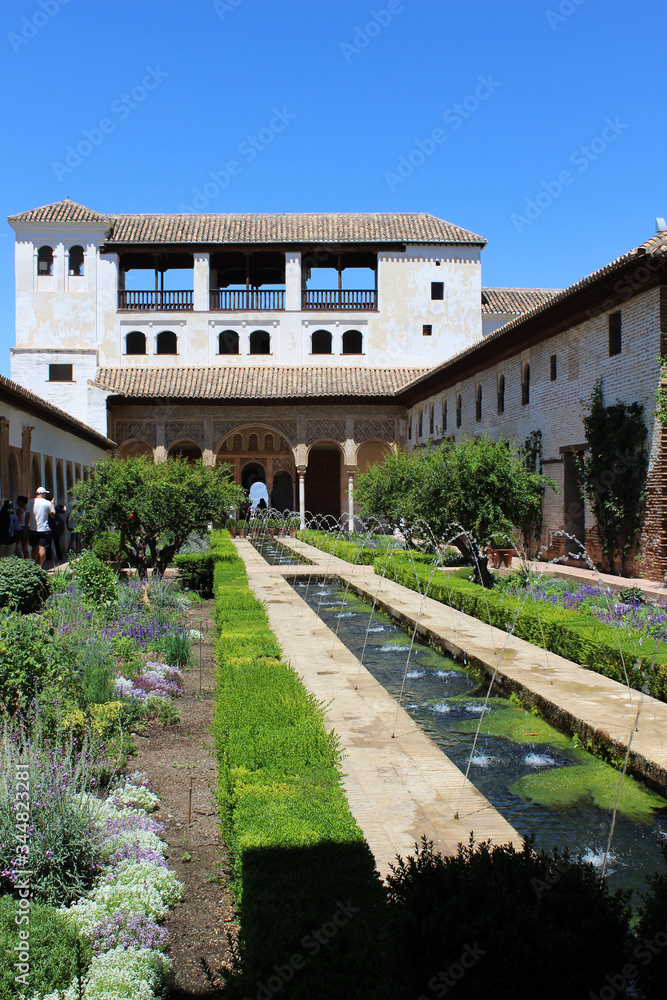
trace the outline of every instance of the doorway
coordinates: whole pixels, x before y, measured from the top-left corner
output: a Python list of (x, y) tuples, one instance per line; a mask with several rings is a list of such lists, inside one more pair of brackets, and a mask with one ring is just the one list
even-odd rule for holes
[[(569, 451), (563, 454), (564, 475), (563, 486), (564, 514), (564, 528), (567, 533), (579, 541), (582, 547), (585, 545), (585, 500), (577, 460), (579, 452)], [(565, 538), (565, 552), (570, 555), (580, 557), (582, 550), (578, 544), (570, 538)]]
[(313, 514), (330, 515), (338, 519), (341, 513), (340, 496), (340, 463), (341, 459), (339, 448), (312, 448), (309, 454), (305, 478), (305, 499), (307, 512)]

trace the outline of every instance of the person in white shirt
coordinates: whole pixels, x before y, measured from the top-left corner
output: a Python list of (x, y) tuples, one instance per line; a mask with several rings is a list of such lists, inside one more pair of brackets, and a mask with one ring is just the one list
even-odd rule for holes
[(29, 502), (26, 513), (29, 517), (29, 539), (32, 550), (31, 554), (34, 561), (43, 566), (46, 555), (46, 548), (50, 545), (52, 537), (50, 522), (50, 517), (55, 517), (55, 507), (52, 500), (45, 499), (48, 492), (44, 487), (40, 486), (36, 491), (36, 496)]

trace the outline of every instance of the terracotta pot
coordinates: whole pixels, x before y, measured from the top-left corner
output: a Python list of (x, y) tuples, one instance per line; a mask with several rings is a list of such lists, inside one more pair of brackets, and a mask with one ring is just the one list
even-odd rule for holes
[(269, 528), (268, 533), (270, 538), (274, 538), (275, 536), (275, 529), (273, 528)]
[(245, 539), (247, 536), (247, 529), (240, 529), (239, 532), (240, 538)]
[(291, 538), (295, 538), (296, 528), (290, 526), (288, 530), (289, 530), (289, 534)]
[(122, 564), (122, 560), (105, 560), (105, 564), (111, 568), (114, 572), (118, 572), (120, 569)]

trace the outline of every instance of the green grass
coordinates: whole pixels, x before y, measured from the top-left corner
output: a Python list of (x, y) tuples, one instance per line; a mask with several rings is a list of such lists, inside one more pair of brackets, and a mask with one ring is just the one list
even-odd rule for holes
[[(243, 563), (224, 532), (213, 532), (217, 677), (214, 731), (218, 762), (218, 798), (222, 830), (230, 856), (240, 929), (240, 969), (231, 976), (228, 998), (254, 995), (273, 973), (275, 965), (286, 968), (292, 955), (301, 955), (305, 963), (291, 976), (288, 994), (291, 999), (316, 997), (320, 1000), (370, 1000), (383, 994), (383, 976), (378, 973), (384, 895), (369, 848), (348, 807), (342, 785), (341, 754), (336, 735), (327, 729), (323, 706), (305, 689), (296, 673), (283, 661), (281, 650), (269, 626), (266, 610), (250, 591)], [(312, 944), (313, 932), (324, 925), (337, 928), (330, 940)], [(350, 903), (354, 912), (340, 928), (332, 922), (341, 905)]]

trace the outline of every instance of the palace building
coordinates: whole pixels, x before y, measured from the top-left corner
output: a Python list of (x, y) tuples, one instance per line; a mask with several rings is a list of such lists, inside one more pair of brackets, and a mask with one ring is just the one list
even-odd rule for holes
[(650, 435), (649, 510), (642, 547), (642, 570), (657, 577), (667, 569), (666, 520), (661, 501), (663, 466), (660, 427), (652, 414), (667, 330), (667, 234), (663, 233), (567, 289), (485, 288), (480, 274), (484, 238), (429, 214), (133, 215), (103, 214), (67, 200), (9, 217), (16, 236), (16, 343), (11, 360), (12, 380), (113, 442), (118, 456), (151, 453), (157, 462), (175, 454), (231, 464), (237, 483), (266, 482), (274, 506), (341, 517), (352, 511), (354, 476), (397, 446), (418, 447), (462, 434), (503, 434), (520, 443), (535, 433), (541, 444), (541, 463), (561, 491), (546, 495), (543, 535), (564, 528), (594, 547), (593, 521), (582, 497), (573, 455), (584, 448), (583, 407), (601, 376), (606, 400), (642, 401)]

